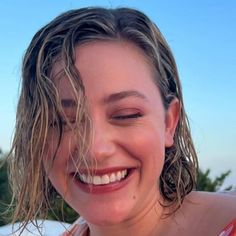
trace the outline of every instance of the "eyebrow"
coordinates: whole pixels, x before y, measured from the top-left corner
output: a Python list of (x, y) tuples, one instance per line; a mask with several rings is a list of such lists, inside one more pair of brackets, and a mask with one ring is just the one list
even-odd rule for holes
[[(130, 91), (123, 91), (116, 93), (114, 93), (105, 98), (104, 98), (103, 102), (106, 103), (111, 103), (130, 97), (136, 97), (140, 98), (144, 100), (147, 100), (146, 96), (143, 94), (137, 91), (133, 90), (128, 90)], [(76, 101), (73, 99), (62, 99), (61, 102), (62, 107), (67, 108), (72, 108), (76, 107)]]
[(117, 93), (111, 94), (111, 95), (104, 99), (104, 103), (110, 103), (118, 101), (124, 99), (128, 97), (136, 97), (140, 98), (144, 100), (147, 100), (146, 96), (143, 94), (135, 90), (130, 90), (126, 91), (122, 91)]

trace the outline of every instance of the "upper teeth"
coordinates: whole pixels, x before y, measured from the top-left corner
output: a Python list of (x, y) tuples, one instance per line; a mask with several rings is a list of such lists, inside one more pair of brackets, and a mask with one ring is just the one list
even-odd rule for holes
[(101, 185), (108, 184), (114, 182), (119, 181), (124, 178), (127, 174), (127, 169), (124, 170), (115, 172), (107, 174), (101, 175), (103, 176), (96, 175), (92, 176), (84, 174), (79, 174), (79, 179), (86, 183), (96, 185)]

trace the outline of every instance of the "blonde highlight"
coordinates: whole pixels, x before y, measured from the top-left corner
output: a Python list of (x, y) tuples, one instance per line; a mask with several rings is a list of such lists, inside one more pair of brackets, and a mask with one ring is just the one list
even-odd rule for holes
[[(151, 62), (155, 72), (155, 82), (161, 93), (163, 103), (166, 110), (174, 97), (180, 101), (180, 117), (174, 137), (174, 145), (166, 150), (165, 163), (161, 175), (159, 189), (168, 206), (173, 206), (176, 211), (181, 205), (185, 196), (195, 188), (198, 164), (197, 157), (192, 140), (188, 120), (184, 108), (182, 91), (175, 60), (167, 43), (156, 25), (152, 22), (141, 12), (126, 8), (111, 9), (97, 8), (84, 8), (66, 12), (56, 18), (35, 34), (25, 54), (22, 69), (22, 87), (17, 110), (15, 134), (11, 151), (11, 180), (13, 192), (13, 198), (16, 202), (16, 206), (13, 221), (22, 220), (27, 224), (38, 217), (45, 218), (50, 204), (50, 192), (54, 190), (48, 179), (48, 175), (43, 163), (44, 156), (47, 149), (47, 140), (50, 124), (50, 119), (55, 119), (55, 123), (61, 138), (62, 132), (59, 114), (63, 113), (58, 93), (52, 78), (52, 68), (56, 61), (62, 62), (62, 72), (73, 88), (73, 93), (77, 104), (76, 117), (77, 127), (75, 131), (79, 148), (79, 159), (74, 159), (77, 169), (81, 162), (87, 164), (86, 155), (91, 141), (92, 131), (92, 123), (88, 113), (84, 88), (79, 72), (75, 66), (75, 48), (85, 43), (96, 41), (119, 41), (124, 40), (134, 44), (141, 49), (146, 58)], [(58, 138), (57, 149), (60, 144), (60, 138)], [(57, 155), (55, 150), (52, 159)]]

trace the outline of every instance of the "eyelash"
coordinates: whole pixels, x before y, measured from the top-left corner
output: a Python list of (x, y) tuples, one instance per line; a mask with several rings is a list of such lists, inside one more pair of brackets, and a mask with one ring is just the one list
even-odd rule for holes
[(142, 114), (138, 112), (139, 113), (134, 113), (126, 115), (121, 115), (113, 116), (112, 119), (119, 120), (132, 119), (136, 119), (142, 117)]

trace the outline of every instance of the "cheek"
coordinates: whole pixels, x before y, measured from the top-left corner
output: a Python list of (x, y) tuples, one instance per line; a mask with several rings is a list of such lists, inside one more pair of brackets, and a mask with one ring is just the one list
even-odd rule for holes
[(55, 132), (49, 132), (49, 134), (47, 140), (47, 144), (46, 151), (45, 160), (50, 161), (55, 160), (55, 162), (63, 162), (67, 161), (69, 156), (71, 144), (72, 137), (70, 133), (69, 132), (62, 134), (61, 141), (59, 138), (59, 134)]
[(147, 166), (149, 166), (149, 168), (162, 168), (163, 164), (164, 164), (165, 152), (165, 135), (163, 130), (150, 126), (152, 127), (148, 127), (137, 129), (134, 131), (129, 132), (129, 135), (122, 135), (123, 137), (127, 137), (127, 139), (123, 140), (123, 144), (126, 145), (126, 149), (135, 157), (140, 161), (142, 165)]
[(70, 155), (70, 146), (68, 140), (71, 140), (70, 135), (64, 134), (66, 135), (63, 135), (59, 145), (58, 146), (59, 140), (58, 135), (55, 135), (57, 134), (51, 132), (48, 136), (47, 142), (47, 146), (45, 151), (44, 160), (44, 167), (46, 171), (48, 174), (50, 180), (54, 187), (61, 193), (66, 181), (67, 175), (68, 162)]

